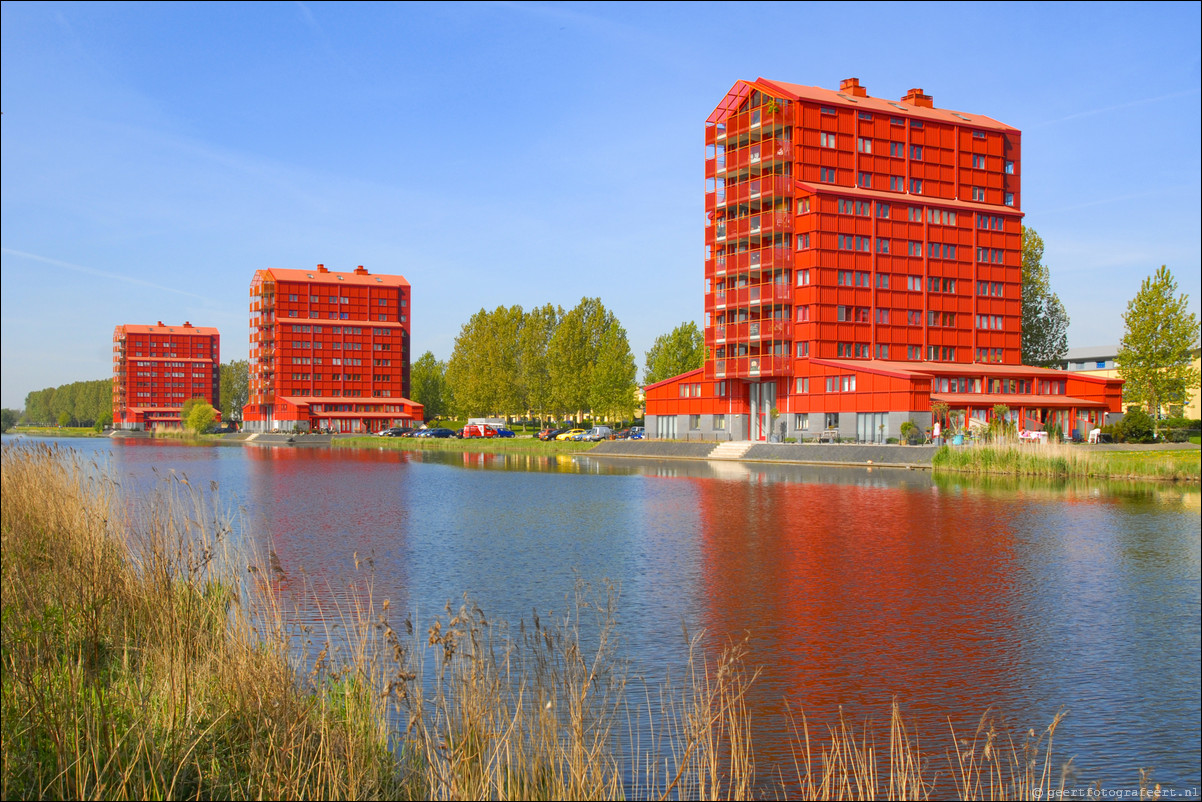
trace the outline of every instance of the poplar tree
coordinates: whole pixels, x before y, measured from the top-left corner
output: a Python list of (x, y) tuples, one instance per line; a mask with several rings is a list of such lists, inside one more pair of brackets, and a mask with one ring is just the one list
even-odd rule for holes
[(1184, 404), (1190, 389), (1199, 385), (1199, 371), (1191, 366), (1191, 350), (1199, 345), (1199, 318), (1189, 310), (1188, 295), (1178, 294), (1177, 284), (1168, 268), (1162, 265), (1155, 274), (1144, 280), (1138, 293), (1129, 303), (1124, 317), (1125, 329), (1116, 358), (1118, 375), (1126, 381), (1123, 390), (1125, 403), (1140, 405), (1155, 418), (1159, 418), (1162, 406)]
[(450, 397), (446, 380), (446, 364), (436, 359), (432, 352), (426, 351), (411, 367), (412, 400), (423, 405), (423, 415), (425, 420), (431, 420), (447, 414)]
[(1068, 352), (1067, 337), (1069, 317), (1058, 295), (1051, 290), (1050, 269), (1043, 264), (1044, 242), (1032, 228), (1022, 227), (1022, 333), (1021, 344), (1023, 365), (1054, 367), (1064, 360)]
[(669, 333), (661, 335), (653, 342), (651, 349), (646, 352), (644, 384), (652, 384), (700, 368), (704, 365), (706, 353), (703, 334), (694, 322), (688, 321), (679, 325)]

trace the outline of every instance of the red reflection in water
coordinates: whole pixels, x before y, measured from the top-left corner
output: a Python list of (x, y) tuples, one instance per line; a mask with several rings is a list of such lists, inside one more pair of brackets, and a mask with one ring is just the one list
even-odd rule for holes
[[(281, 447), (252, 447), (248, 449), (250, 507), (257, 515), (251, 527), (265, 564), (259, 567), (270, 580), (272, 588), (290, 601), (297, 619), (303, 623), (333, 625), (387, 599), (399, 609), (407, 609), (405, 561), (391, 559), (387, 574), (377, 575), (374, 569), (377, 558), (405, 549), (405, 512), (398, 476), (380, 468), (390, 463), (403, 472), (412, 458), (407, 451)], [(385, 585), (372, 585), (377, 576)]]
[(868, 717), (885, 724), (891, 699), (896, 695), (908, 720), (929, 737), (947, 733), (946, 716), (974, 718), (1005, 699), (1017, 644), (1011, 612), (1013, 541), (996, 505), (933, 489), (923, 494), (911, 488), (827, 484), (696, 481), (699, 491), (705, 609), (701, 617), (710, 634), (739, 639), (746, 631), (751, 637), (750, 663), (764, 667), (752, 695), (752, 716), (767, 725), (765, 748), (789, 751), (776, 741), (788, 738), (785, 703), (820, 725), (836, 723), (841, 705), (851, 724)]

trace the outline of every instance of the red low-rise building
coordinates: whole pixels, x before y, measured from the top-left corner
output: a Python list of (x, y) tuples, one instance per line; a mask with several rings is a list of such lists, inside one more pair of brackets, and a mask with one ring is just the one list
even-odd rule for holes
[(361, 266), (349, 272), (330, 271), (322, 264), (310, 271), (272, 268), (257, 271), (250, 286), (250, 371), (249, 400), (243, 411), (244, 428), (249, 431), (317, 431), (374, 433), (393, 426), (406, 426), (422, 420), (422, 407), (408, 399), (410, 384), (410, 284), (400, 275), (373, 275)]
[(936, 108), (931, 97), (914, 88), (897, 102), (870, 97), (856, 78), (845, 80), (838, 91), (765, 80), (738, 81), (706, 121), (704, 320), (707, 359), (703, 369), (647, 387), (648, 436), (763, 440), (773, 436), (806, 438), (825, 432), (868, 442), (898, 437), (903, 421), (930, 428), (932, 403), (943, 402), (966, 423), (987, 421), (999, 405), (1023, 428), (1055, 423), (1066, 433), (1096, 427), (1108, 412), (1118, 412), (1121, 383), (1021, 365), (1021, 132), (990, 117)]
[(166, 326), (161, 321), (154, 325), (120, 325), (115, 328), (113, 340), (113, 410), (114, 428), (128, 430), (148, 430), (181, 427), (180, 412), (183, 403), (197, 397), (219, 410), (220, 401), (220, 336), (216, 328), (196, 327), (187, 322), (180, 326)]

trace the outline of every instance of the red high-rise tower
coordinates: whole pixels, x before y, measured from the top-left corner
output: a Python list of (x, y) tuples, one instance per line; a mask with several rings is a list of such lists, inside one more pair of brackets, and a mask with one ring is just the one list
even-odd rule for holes
[(251, 336), (249, 401), (244, 408), (244, 427), (251, 431), (303, 431), (376, 432), (395, 425), (408, 425), (422, 420), (422, 407), (408, 399), (410, 383), (410, 284), (400, 275), (373, 275), (361, 266), (350, 272), (332, 272), (320, 264), (313, 270), (268, 269), (256, 271), (250, 287)]
[(897, 102), (874, 98), (852, 77), (836, 91), (760, 79), (737, 82), (706, 121), (704, 325), (708, 356), (704, 369), (647, 387), (648, 434), (661, 437), (700, 436), (760, 440), (773, 436), (815, 437), (823, 430), (870, 442), (897, 436), (903, 421), (929, 426), (932, 401), (945, 401), (968, 420), (987, 421), (996, 405), (1005, 405), (1020, 425), (1052, 419), (1066, 431), (1098, 423), (1106, 411), (1118, 411), (1119, 383), (1082, 382), (1064, 373), (1021, 366), (1021, 133), (987, 116), (935, 108), (931, 97), (914, 88)]
[(220, 403), (220, 336), (216, 328), (194, 327), (187, 321), (181, 326), (165, 326), (161, 321), (156, 325), (118, 325), (114, 332), (113, 424), (115, 429), (142, 430), (181, 426), (180, 410), (187, 399), (200, 398), (218, 410)]

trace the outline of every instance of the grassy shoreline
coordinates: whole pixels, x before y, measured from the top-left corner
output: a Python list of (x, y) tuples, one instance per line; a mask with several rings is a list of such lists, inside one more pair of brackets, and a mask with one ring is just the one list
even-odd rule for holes
[(1044, 444), (1036, 445), (1001, 442), (963, 447), (943, 447), (932, 457), (932, 469), (936, 472), (950, 472), (987, 475), (1004, 475), (1052, 478), (1079, 478), (1197, 483), (1202, 479), (1202, 451), (1197, 449), (1168, 451), (1098, 451), (1067, 444)]
[[(286, 626), (278, 601), (278, 562), (241, 552), (214, 487), (205, 492), (170, 474), (154, 494), (130, 500), (107, 471), (71, 452), (42, 444), (5, 446), (2, 457), (3, 588), (0, 793), (6, 798), (149, 798), (498, 799), (745, 798), (763, 793), (800, 798), (1048, 798), (1065, 782), (1051, 749), (1060, 715), (1040, 735), (1007, 727), (985, 715), (976, 731), (955, 735), (956, 753), (922, 752), (896, 704), (879, 727), (838, 722), (812, 730), (803, 716), (795, 716), (795, 775), (758, 781), (746, 695), (757, 674), (739, 643), (708, 659), (696, 640), (683, 686), (635, 690), (616, 646), (615, 595), (578, 588), (577, 604), (562, 617), (513, 630), (489, 620), (470, 601), (420, 628), (366, 590), (355, 609), (330, 611), (341, 630), (336, 643)], [(650, 719), (658, 722), (646, 742), (628, 737)], [(306, 659), (297, 657), (296, 638), (313, 643)]]

